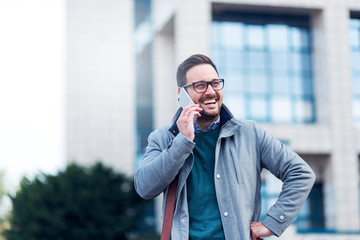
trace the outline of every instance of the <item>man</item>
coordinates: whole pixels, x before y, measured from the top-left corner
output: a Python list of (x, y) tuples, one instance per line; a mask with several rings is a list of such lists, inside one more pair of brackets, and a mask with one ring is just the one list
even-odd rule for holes
[[(171, 234), (171, 240), (204, 239), (250, 239), (254, 240), (273, 235), (280, 236), (290, 224), (300, 210), (308, 195), (315, 180), (315, 176), (312, 170), (299, 156), (266, 132), (253, 121), (235, 119), (227, 108), (222, 102), (223, 96), (222, 91), (224, 80), (219, 78), (216, 66), (207, 56), (198, 54), (189, 57), (178, 67), (177, 74), (178, 94), (183, 86), (194, 103), (178, 110), (174, 117), (172, 126), (164, 127), (157, 130), (150, 134), (147, 148), (138, 170), (135, 175), (135, 188), (139, 195), (146, 199), (153, 198), (164, 192), (165, 203), (167, 196), (169, 184), (178, 176), (178, 182), (176, 196), (176, 204), (172, 223)], [(276, 203), (270, 208), (263, 222), (259, 222), (261, 207), (260, 193), (262, 168), (266, 168), (283, 182), (283, 188)]]

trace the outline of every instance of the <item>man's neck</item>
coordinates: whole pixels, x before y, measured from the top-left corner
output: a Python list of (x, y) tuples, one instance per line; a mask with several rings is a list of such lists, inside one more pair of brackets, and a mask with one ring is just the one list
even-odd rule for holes
[(212, 125), (212, 123), (217, 121), (219, 119), (219, 115), (214, 118), (210, 120), (211, 119), (204, 119), (200, 117), (196, 119), (198, 120), (196, 121), (199, 125), (202, 131), (203, 130), (204, 130), (208, 128), (211, 123)]

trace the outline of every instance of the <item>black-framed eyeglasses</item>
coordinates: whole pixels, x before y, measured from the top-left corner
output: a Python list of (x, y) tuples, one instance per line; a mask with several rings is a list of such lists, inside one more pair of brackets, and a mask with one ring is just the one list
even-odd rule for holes
[(203, 93), (207, 91), (209, 84), (214, 89), (212, 90), (218, 91), (222, 89), (223, 89), (224, 85), (224, 79), (213, 79), (212, 81), (208, 82), (204, 81), (200, 81), (184, 85), (183, 88), (190, 87), (188, 86), (193, 86), (194, 91), (198, 93)]

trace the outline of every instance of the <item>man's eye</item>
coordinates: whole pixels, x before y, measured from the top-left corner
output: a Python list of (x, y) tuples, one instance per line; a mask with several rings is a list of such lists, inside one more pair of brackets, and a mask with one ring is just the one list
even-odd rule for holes
[(206, 87), (206, 84), (197, 84), (195, 87), (195, 88), (202, 89)]

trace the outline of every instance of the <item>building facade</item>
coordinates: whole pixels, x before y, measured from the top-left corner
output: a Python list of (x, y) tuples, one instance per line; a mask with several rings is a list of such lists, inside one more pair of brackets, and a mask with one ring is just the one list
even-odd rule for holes
[[(292, 226), (283, 235), (281, 239), (360, 239), (359, 167), (360, 153), (360, 2), (356, 0), (339, 1), (333, 0), (270, 0), (220, 0), (216, 1), (204, 0), (131, 0), (119, 1), (77, 0), (68, 2), (68, 48), (67, 53), (68, 109), (67, 133), (68, 159), (85, 163), (100, 159), (130, 174), (135, 170), (147, 144), (147, 136), (154, 129), (170, 123), (172, 116), (178, 107), (175, 74), (177, 65), (191, 54), (202, 53), (210, 56), (218, 67), (220, 77), (225, 78), (224, 102), (232, 111), (236, 117), (256, 120), (272, 134), (301, 155), (315, 171), (317, 180), (307, 202)], [(264, 170), (263, 175), (263, 213), (269, 208), (280, 191), (281, 183)]]
[(118, 170), (130, 175), (134, 172), (133, 158), (135, 154), (135, 115), (134, 111), (135, 103), (134, 59), (133, 48), (133, 1), (129, 0), (116, 1), (108, 0), (77, 0), (66, 2), (66, 133), (66, 160), (88, 165), (100, 161)]

